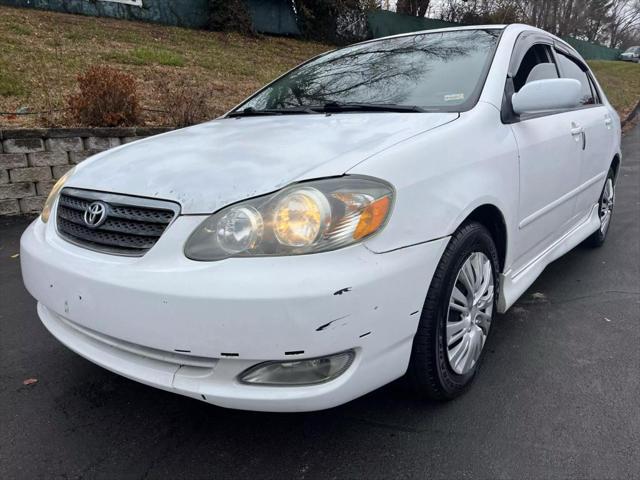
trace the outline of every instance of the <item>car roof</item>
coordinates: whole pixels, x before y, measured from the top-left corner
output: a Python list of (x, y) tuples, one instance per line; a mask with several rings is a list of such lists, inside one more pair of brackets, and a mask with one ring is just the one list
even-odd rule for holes
[(414, 36), (426, 34), (471, 30), (503, 30), (510, 25), (498, 25), (492, 24), (490, 25), (478, 25), (458, 26), (434, 29), (429, 29), (402, 33), (371, 39), (356, 43), (355, 45), (370, 43), (389, 39)]
[(574, 55), (584, 61), (575, 48), (561, 38), (546, 31), (526, 24), (515, 23), (513, 24), (487, 24), (477, 25), (457, 26), (435, 29), (431, 29), (402, 33), (363, 41), (353, 45), (360, 45), (389, 39), (445, 32), (449, 32), (471, 30), (500, 30), (512, 32), (518, 34), (525, 32), (537, 32), (547, 36), (563, 46)]

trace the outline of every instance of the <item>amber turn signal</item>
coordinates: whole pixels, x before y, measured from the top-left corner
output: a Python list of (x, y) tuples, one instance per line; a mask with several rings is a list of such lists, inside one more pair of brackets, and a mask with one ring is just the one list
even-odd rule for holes
[(357, 227), (353, 234), (353, 238), (357, 240), (361, 239), (377, 231), (383, 224), (389, 212), (390, 206), (390, 200), (388, 196), (385, 196), (373, 202), (365, 208), (361, 214)]

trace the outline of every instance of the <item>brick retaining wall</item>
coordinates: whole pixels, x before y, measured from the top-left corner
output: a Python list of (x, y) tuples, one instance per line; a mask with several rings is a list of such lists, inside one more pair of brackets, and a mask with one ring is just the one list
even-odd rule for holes
[(0, 129), (0, 215), (13, 215), (21, 213), (38, 213), (42, 208), (44, 202), (55, 181), (76, 164), (90, 156), (116, 146), (167, 131), (167, 128), (135, 128), (86, 128), (42, 129)]

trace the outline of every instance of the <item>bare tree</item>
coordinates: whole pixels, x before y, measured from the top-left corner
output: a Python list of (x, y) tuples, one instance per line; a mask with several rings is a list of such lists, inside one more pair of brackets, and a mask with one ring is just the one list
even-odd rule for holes
[(442, 20), (467, 24), (498, 24), (522, 22), (536, 26), (562, 37), (569, 36), (588, 41), (602, 43), (617, 49), (640, 40), (640, 0), (435, 0), (327, 0), (290, 0), (293, 4), (303, 33), (310, 38), (338, 43), (348, 43), (366, 36), (366, 13), (373, 9), (389, 9), (394, 3), (398, 13), (422, 17), (437, 11)]
[(635, 36), (637, 37), (640, 30), (640, 0), (612, 0), (610, 8), (610, 12), (611, 18), (608, 29), (609, 39), (609, 47), (616, 48), (620, 46), (626, 38)]
[(430, 0), (397, 0), (396, 9), (397, 13), (405, 14), (414, 16), (423, 17), (425, 16), (429, 8), (430, 4)]
[(571, 36), (593, 42), (601, 42), (616, 48), (640, 38), (640, 0), (467, 0), (444, 0), (442, 3), (441, 18), (448, 21), (472, 24), (477, 23), (509, 23), (518, 21), (542, 28), (559, 36)]

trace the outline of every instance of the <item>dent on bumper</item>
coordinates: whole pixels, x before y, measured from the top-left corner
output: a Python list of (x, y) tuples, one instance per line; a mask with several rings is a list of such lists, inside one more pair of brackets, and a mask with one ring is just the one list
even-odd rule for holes
[[(69, 348), (100, 365), (137, 381), (227, 407), (278, 411), (315, 410), (341, 404), (401, 376), (406, 370), (413, 338), (428, 285), (447, 240), (432, 242), (384, 254), (373, 254), (362, 245), (323, 254), (294, 257), (234, 259), (211, 263), (191, 262), (177, 248), (200, 217), (180, 218), (144, 258), (132, 260), (91, 252), (65, 242), (56, 236), (54, 227), (37, 221), (22, 235), (21, 258), (25, 286), (39, 302), (39, 314), (46, 327)], [(342, 376), (326, 384), (302, 387), (273, 387), (241, 385), (236, 375), (262, 360), (290, 360), (320, 356), (354, 348), (357, 352), (355, 361)], [(145, 349), (166, 353), (170, 361), (108, 344), (104, 337)], [(170, 355), (211, 360), (209, 366), (185, 365)], [(86, 333), (96, 332), (97, 338)]]
[(237, 379), (238, 375), (256, 362), (250, 360), (230, 359), (210, 359), (211, 364), (207, 366), (195, 366), (176, 363), (176, 359), (163, 360), (129, 352), (86, 335), (67, 320), (38, 303), (38, 313), (44, 325), (58, 340), (72, 350), (96, 364), (116, 373), (141, 383), (227, 408), (263, 411), (310, 411), (326, 409), (345, 403), (395, 379), (403, 373), (398, 369), (405, 361), (411, 350), (411, 337), (397, 344), (389, 346), (365, 361), (361, 351), (357, 351), (355, 360), (345, 373), (333, 381), (318, 385), (299, 387), (278, 387), (242, 385)]

